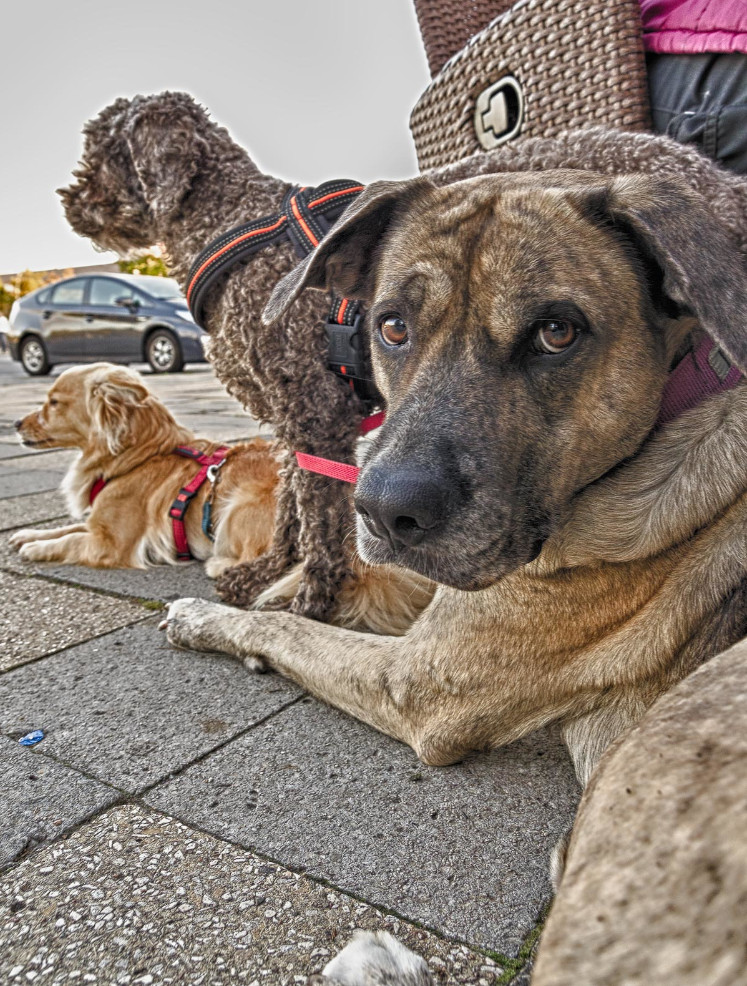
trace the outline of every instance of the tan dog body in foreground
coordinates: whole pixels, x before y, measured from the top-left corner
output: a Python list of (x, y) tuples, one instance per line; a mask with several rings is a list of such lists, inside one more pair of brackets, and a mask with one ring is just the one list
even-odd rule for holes
[[(221, 444), (197, 438), (176, 422), (165, 406), (149, 392), (138, 374), (126, 368), (101, 363), (65, 370), (53, 384), (41, 409), (26, 416), (17, 428), (25, 446), (40, 448), (78, 448), (81, 454), (71, 466), (62, 484), (69, 514), (86, 519), (77, 524), (49, 530), (20, 530), (10, 540), (25, 560), (115, 568), (126, 567), (143, 568), (153, 564), (176, 563), (176, 548), (168, 510), (180, 489), (192, 480), (201, 467), (194, 460), (174, 454), (175, 446), (186, 445), (212, 454)], [(206, 571), (212, 578), (239, 561), (251, 560), (267, 549), (273, 530), (278, 467), (267, 441), (256, 439), (231, 447), (215, 488), (213, 511), (213, 542), (202, 532), (202, 507), (212, 487), (206, 480), (190, 504), (184, 519), (190, 550), (197, 559), (207, 560)], [(99, 477), (108, 481), (91, 506), (89, 501), (92, 487)]]
[(747, 629), (747, 396), (743, 387), (716, 397), (652, 434), (670, 364), (697, 316), (702, 326), (747, 315), (736, 249), (697, 198), (670, 183), (561, 172), (543, 175), (487, 176), (436, 189), (425, 179), (369, 186), (311, 257), (279, 287), (269, 311), (273, 318), (307, 285), (365, 299), (377, 385), (387, 400), (387, 420), (373, 442), (356, 487), (359, 550), (366, 561), (399, 564), (443, 583), (430, 606), (403, 637), (361, 635), (281, 613), (246, 613), (196, 600), (178, 600), (169, 610), (168, 637), (179, 646), (230, 653), (256, 668), (268, 664), (322, 699), (408, 744), (429, 764), (449, 764), (473, 750), (502, 745), (559, 718), (582, 782), (606, 746), (662, 693), (710, 655), (736, 641)]

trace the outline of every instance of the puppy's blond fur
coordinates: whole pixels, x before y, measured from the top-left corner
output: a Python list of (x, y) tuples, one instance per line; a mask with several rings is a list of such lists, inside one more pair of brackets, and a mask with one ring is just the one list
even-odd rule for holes
[[(191, 481), (199, 467), (194, 460), (174, 454), (175, 446), (187, 445), (211, 454), (221, 443), (196, 438), (177, 422), (163, 403), (150, 393), (137, 372), (105, 362), (66, 370), (52, 385), (43, 406), (25, 417), (17, 428), (23, 444), (36, 448), (73, 448), (81, 451), (65, 477), (62, 488), (69, 513), (81, 522), (52, 530), (25, 529), (14, 533), (11, 542), (25, 560), (87, 565), (100, 568), (143, 567), (177, 561), (169, 509), (180, 488)], [(256, 439), (230, 448), (215, 491), (213, 509), (214, 543), (201, 531), (202, 507), (211, 490), (211, 483), (204, 482), (185, 515), (189, 547), (196, 559), (207, 560), (206, 571), (212, 578), (231, 565), (253, 559), (267, 549), (273, 528), (278, 467), (268, 441)], [(100, 477), (107, 482), (90, 506), (91, 488)]]

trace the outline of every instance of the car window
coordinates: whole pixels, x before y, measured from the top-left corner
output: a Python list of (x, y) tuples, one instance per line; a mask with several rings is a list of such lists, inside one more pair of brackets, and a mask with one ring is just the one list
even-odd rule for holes
[(114, 306), (119, 298), (135, 298), (141, 300), (138, 292), (134, 291), (130, 286), (125, 283), (104, 278), (92, 278), (89, 301), (90, 305), (103, 305)]
[(50, 300), (52, 304), (77, 305), (83, 303), (85, 290), (85, 279), (65, 282), (61, 282), (52, 289)]
[(174, 279), (165, 277), (159, 277), (147, 275), (143, 277), (143, 288), (152, 296), (160, 300), (177, 300), (183, 297), (178, 284)]
[(47, 288), (39, 292), (36, 296), (36, 301), (41, 304), (45, 304), (48, 302), (51, 292), (51, 288)]

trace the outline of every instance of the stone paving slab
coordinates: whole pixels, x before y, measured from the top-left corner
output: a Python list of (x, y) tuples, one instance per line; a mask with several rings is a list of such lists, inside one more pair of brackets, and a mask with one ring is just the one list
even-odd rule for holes
[[(17, 552), (9, 544), (10, 533), (0, 537), (0, 569), (26, 575), (32, 574), (50, 577), (77, 586), (83, 586), (126, 597), (166, 602), (185, 596), (192, 596), (219, 601), (213, 581), (207, 577), (201, 562), (187, 562), (172, 566), (168, 565), (156, 566), (146, 569), (100, 569), (79, 565), (60, 565), (52, 563), (28, 562), (20, 558)], [(30, 520), (28, 525), (44, 529), (63, 525), (72, 521), (64, 519), (51, 522)], [(3, 501), (0, 501), (0, 518), (3, 510)], [(16, 500), (5, 501), (13, 504), (15, 509)]]
[(449, 942), (233, 846), (137, 806), (122, 806), (108, 811), (60, 842), (19, 863), (0, 883), (0, 978), (10, 985), (38, 981), (53, 986), (74, 982), (102, 984), (199, 984), (214, 986), (267, 983), (276, 986), (304, 983), (308, 974), (318, 972), (349, 938), (354, 928), (390, 931), (429, 960), (437, 985), (495, 986), (502, 970), (489, 958)]
[(144, 619), (148, 616), (148, 610), (139, 604), (111, 598), (76, 588), (55, 584), (43, 579), (19, 576), (0, 571), (0, 671), (6, 671), (47, 654)]
[(121, 796), (118, 792), (44, 756), (39, 747), (32, 750), (21, 747), (17, 742), (0, 736), (0, 786), (2, 793), (0, 800), (0, 867), (5, 866), (22, 853), (57, 838), (104, 807), (110, 805)]
[(59, 486), (65, 473), (65, 469), (25, 468), (21, 470), (12, 467), (0, 466), (0, 499), (19, 496), (25, 494), (56, 490)]
[(71, 522), (64, 519), (65, 507), (63, 499), (57, 491), (25, 495), (13, 498), (7, 498), (0, 501), (0, 531), (6, 531), (21, 527), (36, 526), (47, 520), (56, 519), (59, 524)]
[(57, 653), (41, 662), (0, 676), (0, 733), (20, 735), (36, 727), (46, 730), (43, 752), (102, 781), (132, 793), (139, 792), (297, 699), (301, 692), (296, 686), (271, 674), (250, 680), (241, 665), (225, 657), (199, 655), (169, 648), (164, 634), (156, 630), (158, 618)]
[(550, 851), (572, 821), (579, 792), (569, 759), (556, 734), (545, 730), (507, 747), (448, 768), (424, 767), (407, 747), (330, 708), (306, 699), (146, 794), (146, 802), (185, 821), (333, 882), (336, 886), (450, 935), (513, 957), (551, 897), (548, 875)]
[(29, 460), (28, 456), (21, 454), (25, 451), (20, 445), (16, 456), (4, 458), (0, 467), (0, 483), (2, 480), (1, 475), (6, 469), (23, 470), (38, 468), (46, 470), (59, 470), (64, 473), (79, 454), (75, 449), (56, 449), (32, 451), (34, 458)]
[(27, 459), (32, 456), (41, 456), (48, 454), (41, 450), (36, 450), (22, 446), (17, 439), (10, 436), (1, 435), (0, 438), (0, 460), (23, 458)]

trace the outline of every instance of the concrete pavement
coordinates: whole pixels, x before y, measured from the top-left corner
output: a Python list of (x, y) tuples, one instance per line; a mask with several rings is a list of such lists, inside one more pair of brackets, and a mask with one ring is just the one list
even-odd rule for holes
[[(391, 930), (427, 957), (438, 983), (491, 984), (519, 982), (551, 894), (547, 876), (549, 851), (571, 821), (579, 793), (567, 757), (553, 730), (449, 768), (424, 768), (408, 748), (315, 701), (276, 675), (250, 676), (228, 658), (171, 650), (156, 628), (162, 602), (184, 595), (214, 596), (213, 586), (196, 564), (139, 571), (99, 571), (79, 567), (24, 564), (6, 543), (12, 529), (51, 522), (65, 513), (56, 490), (71, 454), (31, 453), (17, 446), (11, 423), (41, 401), (50, 381), (29, 379), (16, 365), (0, 357), (0, 627), (0, 904), (0, 982), (66, 983), (304, 983), (345, 943), (354, 927)], [(259, 428), (221, 389), (207, 366), (146, 380), (183, 423), (204, 435), (231, 441), (257, 434)], [(44, 729), (45, 739), (31, 750), (17, 742), (32, 729)]]

